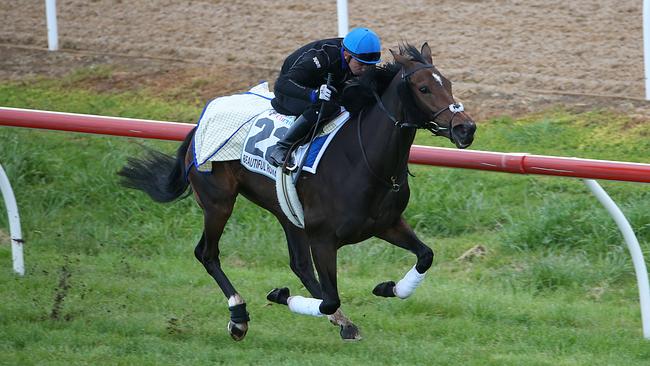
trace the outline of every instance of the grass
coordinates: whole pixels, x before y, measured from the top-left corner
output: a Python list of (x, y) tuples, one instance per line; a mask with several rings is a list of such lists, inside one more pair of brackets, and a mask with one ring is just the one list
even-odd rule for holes
[[(412, 166), (412, 199), (405, 217), (438, 254), (425, 282), (408, 301), (372, 297), (373, 285), (388, 279), (398, 280), (415, 261), (411, 255), (377, 240), (343, 248), (339, 257), (339, 287), (345, 312), (361, 327), (364, 341), (344, 344), (327, 320), (299, 316), (265, 302), (266, 291), (287, 284), (294, 293), (307, 294), (288, 267), (287, 248), (280, 228), (272, 217), (241, 197), (223, 236), (221, 248), (225, 270), (248, 303), (252, 327), (245, 341), (235, 344), (224, 331), (229, 315), (221, 292), (192, 255), (201, 231), (201, 211), (191, 199), (165, 205), (155, 204), (141, 194), (119, 188), (115, 174), (129, 156), (141, 154), (143, 145), (172, 152), (176, 143), (0, 127), (0, 161), (11, 179), (20, 208), (25, 244), (26, 277), (18, 278), (11, 271), (11, 251), (7, 241), (0, 244), (0, 364), (15, 365), (47, 364), (142, 364), (146, 365), (251, 364), (645, 365), (650, 357), (648, 342), (642, 339), (637, 288), (632, 264), (615, 224), (579, 180)], [(645, 126), (621, 116), (598, 111), (576, 114), (561, 110), (553, 110), (519, 119), (501, 118), (480, 125), (474, 149), (644, 162), (650, 162), (650, 143)], [(0, 85), (0, 105), (5, 106), (165, 120), (193, 121), (200, 113), (200, 107), (166, 101), (144, 92), (101, 94), (76, 87), (76, 82), (111, 70), (81, 71), (64, 80), (41, 80)], [(626, 213), (647, 257), (650, 239), (649, 190), (642, 184), (600, 182)], [(456, 261), (466, 250), (480, 243), (488, 254), (471, 262)], [(419, 133), (416, 144), (448, 146), (448, 142)], [(8, 238), (6, 215), (0, 215), (0, 238)]]

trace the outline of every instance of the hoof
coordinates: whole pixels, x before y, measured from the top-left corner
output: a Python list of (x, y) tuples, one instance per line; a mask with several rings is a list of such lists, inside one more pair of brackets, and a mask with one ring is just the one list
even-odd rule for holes
[(267, 300), (276, 303), (284, 305), (288, 304), (287, 300), (290, 295), (290, 292), (288, 288), (284, 287), (285, 288), (276, 288), (271, 291), (267, 294)]
[(362, 338), (359, 330), (357, 326), (353, 324), (348, 324), (350, 325), (341, 325), (340, 328), (340, 332), (341, 338), (345, 341), (360, 341)]
[(377, 296), (384, 297), (395, 297), (394, 289), (396, 284), (392, 281), (387, 281), (389, 282), (384, 282), (377, 285), (373, 290), (373, 294)]
[(248, 328), (248, 324), (246, 323), (235, 323), (231, 321), (229, 321), (227, 328), (230, 335), (232, 339), (236, 341), (239, 341), (243, 340), (247, 333)]

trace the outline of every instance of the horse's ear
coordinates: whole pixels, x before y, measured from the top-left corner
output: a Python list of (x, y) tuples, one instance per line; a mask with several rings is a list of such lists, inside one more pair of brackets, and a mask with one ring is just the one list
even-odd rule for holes
[(391, 53), (396, 62), (402, 65), (406, 65), (410, 60), (406, 57), (393, 51), (394, 50), (390, 49), (389, 50)]
[(430, 45), (429, 47), (428, 42), (426, 42), (422, 45), (421, 49), (421, 53), (424, 59), (430, 64), (432, 64), (432, 55)]

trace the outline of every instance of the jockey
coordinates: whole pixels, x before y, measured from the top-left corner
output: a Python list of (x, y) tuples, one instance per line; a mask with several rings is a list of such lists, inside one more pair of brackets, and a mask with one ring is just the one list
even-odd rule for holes
[[(342, 89), (345, 82), (354, 77), (359, 75), (380, 62), (381, 50), (380, 38), (369, 28), (355, 28), (344, 37), (315, 41), (304, 46), (293, 52), (284, 62), (274, 88), (275, 97), (271, 102), (274, 109), (280, 114), (298, 116), (285, 135), (272, 150), (268, 158), (269, 162), (275, 166), (282, 166), (287, 156), (289, 148), (306, 135), (316, 122), (323, 102), (323, 118), (331, 117), (339, 112), (340, 108), (336, 100), (337, 91)], [(333, 74), (329, 88), (326, 83), (328, 73)]]

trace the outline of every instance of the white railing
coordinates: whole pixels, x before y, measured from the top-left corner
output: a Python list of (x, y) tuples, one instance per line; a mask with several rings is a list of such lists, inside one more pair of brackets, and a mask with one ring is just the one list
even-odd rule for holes
[(7, 210), (9, 222), (12, 250), (13, 268), (15, 272), (22, 276), (25, 272), (23, 254), (23, 244), (20, 221), (18, 212), (18, 208), (12, 188), (8, 178), (1, 164), (0, 167), (0, 188)]
[(58, 30), (56, 10), (56, 0), (45, 0), (46, 10), (46, 19), (48, 35), (48, 48), (50, 51), (54, 51), (58, 50)]

